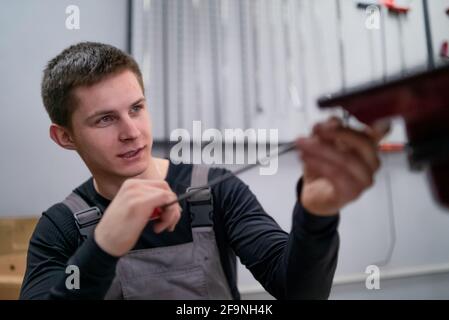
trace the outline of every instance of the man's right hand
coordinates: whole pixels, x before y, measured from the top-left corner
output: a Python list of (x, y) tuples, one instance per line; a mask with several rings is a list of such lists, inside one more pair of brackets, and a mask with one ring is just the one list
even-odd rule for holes
[[(94, 232), (94, 238), (96, 242), (103, 250), (111, 255), (118, 257), (123, 256), (134, 247), (144, 228), (149, 221), (154, 210), (176, 199), (176, 195), (170, 188), (167, 182), (158, 180), (129, 179), (124, 182), (119, 191), (105, 212), (103, 217)], [(154, 226), (154, 232), (159, 233), (165, 230), (172, 232), (179, 220), (181, 215), (180, 205), (176, 203), (164, 209)]]

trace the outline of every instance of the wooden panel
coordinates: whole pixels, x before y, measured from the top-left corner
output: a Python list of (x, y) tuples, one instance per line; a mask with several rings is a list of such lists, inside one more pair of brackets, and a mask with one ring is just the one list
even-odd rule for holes
[(0, 276), (0, 300), (16, 300), (19, 298), (21, 285), (22, 281), (22, 277), (6, 277)]
[(23, 277), (26, 267), (26, 253), (13, 253), (15, 254), (1, 255), (0, 258), (0, 277), (13, 277), (17, 276), (19, 277)]
[(5, 218), (0, 220), (0, 300), (9, 299), (16, 299), (19, 297), (20, 289), (26, 268), (26, 256), (30, 238), (36, 225), (38, 218)]
[(21, 252), (26, 252), (30, 238), (37, 222), (38, 218), (4, 218), (0, 220), (0, 255)]
[(0, 300), (11, 299), (18, 299), (20, 291), (21, 286), (25, 272), (26, 268), (26, 253), (13, 253), (15, 254), (1, 255), (0, 258)]

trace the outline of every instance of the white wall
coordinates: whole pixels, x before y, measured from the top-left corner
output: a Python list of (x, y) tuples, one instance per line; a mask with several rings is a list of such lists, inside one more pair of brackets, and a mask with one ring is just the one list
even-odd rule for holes
[[(38, 215), (52, 204), (59, 201), (82, 180), (88, 178), (88, 172), (75, 153), (66, 151), (57, 146), (49, 139), (48, 128), (50, 123), (40, 97), (40, 83), (44, 67), (48, 61), (69, 45), (80, 41), (89, 40), (109, 43), (126, 50), (127, 32), (127, 13), (126, 0), (45, 0), (41, 1), (27, 0), (16, 1), (11, 0), (0, 2), (0, 72), (2, 76), (0, 83), (0, 106), (2, 114), (0, 118), (0, 144), (1, 148), (0, 169), (0, 216), (19, 216)], [(77, 5), (80, 10), (80, 30), (69, 30), (65, 28), (66, 15), (65, 10), (68, 5)]]

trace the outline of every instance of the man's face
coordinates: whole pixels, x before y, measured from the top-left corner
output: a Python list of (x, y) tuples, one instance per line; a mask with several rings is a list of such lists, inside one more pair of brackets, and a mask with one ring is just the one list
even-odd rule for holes
[(93, 175), (120, 179), (140, 176), (148, 167), (152, 146), (151, 123), (144, 95), (135, 75), (128, 70), (111, 76), (92, 86), (75, 88), (74, 93), (77, 101), (75, 110), (72, 115), (72, 138), (79, 154)]

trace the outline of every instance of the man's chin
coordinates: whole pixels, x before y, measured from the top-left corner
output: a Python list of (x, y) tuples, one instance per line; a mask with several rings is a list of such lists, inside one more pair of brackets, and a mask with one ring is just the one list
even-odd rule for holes
[(140, 167), (131, 168), (127, 168), (120, 170), (117, 171), (116, 174), (117, 175), (122, 177), (126, 179), (133, 178), (139, 178), (143, 176), (144, 176), (145, 172), (146, 172), (147, 166), (138, 166)]
[(140, 170), (138, 171), (133, 171), (127, 172), (122, 175), (123, 176), (127, 179), (134, 178), (140, 178), (144, 177), (145, 173), (145, 170)]

